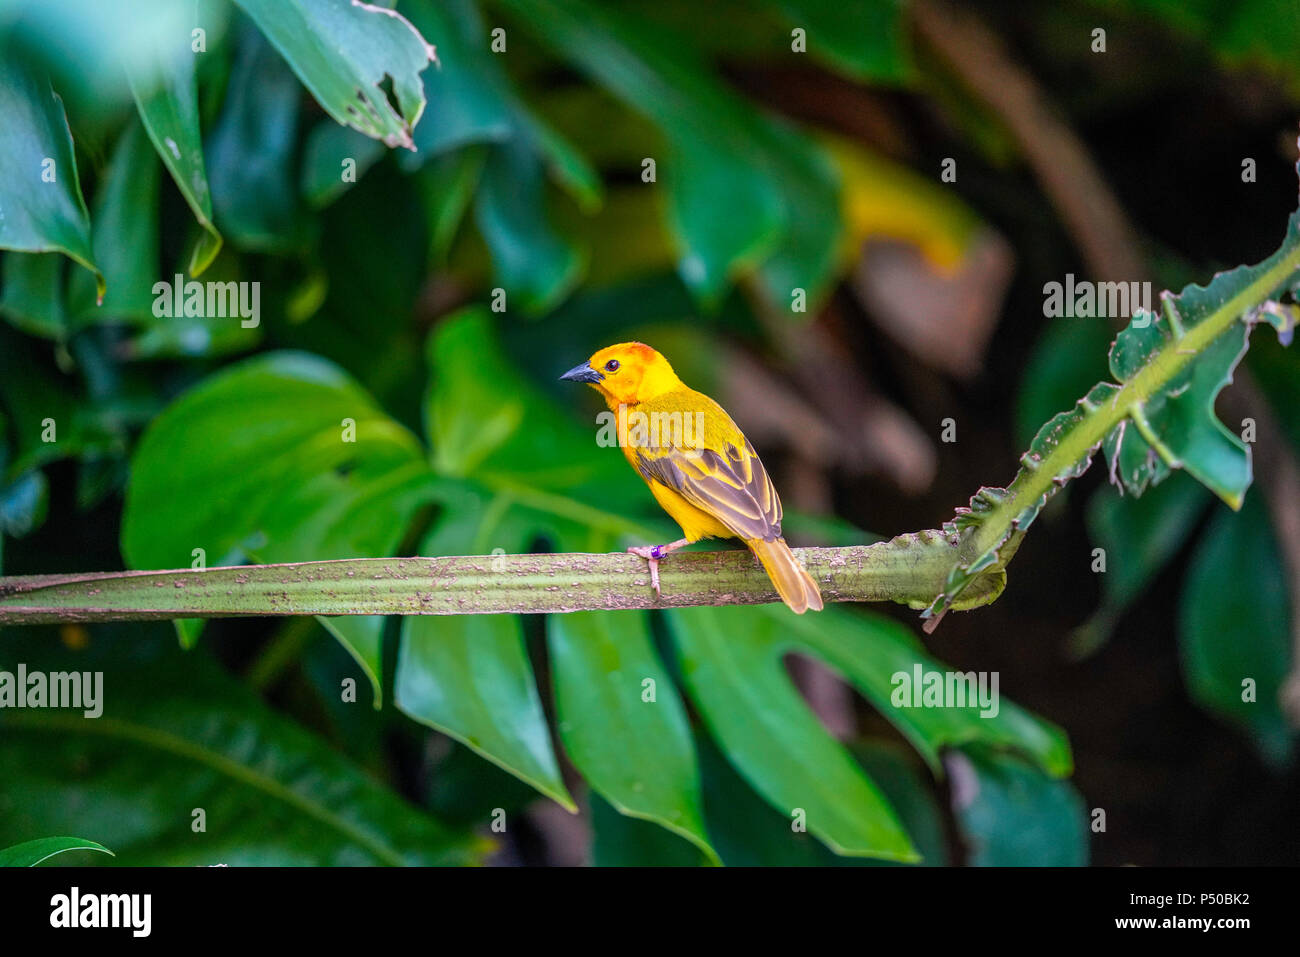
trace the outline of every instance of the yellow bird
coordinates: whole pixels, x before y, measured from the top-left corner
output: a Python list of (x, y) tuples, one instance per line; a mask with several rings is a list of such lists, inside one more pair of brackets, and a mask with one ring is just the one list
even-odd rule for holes
[(564, 380), (587, 383), (601, 393), (614, 417), (622, 453), (650, 487), (655, 499), (681, 527), (684, 538), (666, 545), (632, 547), (628, 551), (648, 560), (653, 589), (659, 594), (658, 562), (669, 552), (706, 537), (734, 537), (743, 540), (766, 570), (782, 600), (796, 613), (824, 608), (818, 585), (786, 545), (781, 532), (782, 506), (766, 471), (750, 443), (722, 407), (711, 398), (684, 385), (663, 355), (647, 345), (632, 341), (607, 347), (560, 377)]

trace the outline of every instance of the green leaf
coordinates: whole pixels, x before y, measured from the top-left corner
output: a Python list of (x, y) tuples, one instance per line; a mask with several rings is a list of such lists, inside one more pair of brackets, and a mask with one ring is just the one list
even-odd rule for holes
[[(741, 779), (707, 738), (698, 739), (710, 834), (728, 866), (895, 866), (895, 862), (837, 856), (806, 833), (793, 831), (788, 818), (768, 805)], [(868, 739), (852, 743), (851, 751), (896, 808), (927, 865), (945, 864), (948, 854), (944, 825), (932, 784), (913, 755), (892, 742)], [(707, 863), (697, 848), (670, 832), (617, 813), (608, 803), (593, 794), (590, 801), (593, 831), (593, 855), (597, 866), (689, 866)]]
[(650, 866), (681, 867), (698, 866), (706, 860), (699, 847), (669, 831), (647, 821), (625, 815), (593, 791), (589, 796), (589, 803), (592, 831), (592, 852), (593, 865), (601, 867), (645, 867)]
[(425, 32), (440, 37), (441, 70), (429, 79), (429, 95), (439, 122), (424, 124), (416, 133), (417, 154), (406, 166), (473, 144), (489, 144), (476, 201), (476, 221), (491, 252), (498, 282), (527, 313), (544, 313), (571, 290), (585, 268), (585, 255), (551, 226), (546, 207), (545, 174), (547, 163), (560, 181), (588, 203), (599, 203), (600, 179), (575, 149), (534, 117), (516, 96), (496, 54), (488, 52), (488, 31), (473, 1), (459, 0), (435, 4), (421, 1), (410, 6), (412, 21)]
[[(5, 436), (6, 422), (4, 414), (0, 411), (0, 475), (2, 475), (6, 466), (9, 453), (7, 440)], [(4, 556), (5, 538), (7, 533), (6, 529), (0, 529), (0, 576), (4, 571)]]
[[(793, 832), (789, 818), (766, 804), (733, 770), (716, 747), (702, 739), (700, 749), (710, 832), (727, 866), (906, 866), (894, 861), (837, 856), (807, 834)], [(874, 740), (853, 741), (849, 749), (898, 813), (922, 858), (921, 863), (930, 865), (943, 864), (947, 857), (943, 823), (930, 781), (913, 757), (898, 747)]]
[[(510, 816), (525, 813), (529, 805), (536, 801), (537, 793), (531, 786), (491, 763), (487, 763), (471, 749), (453, 740), (448, 753), (437, 762), (436, 770), (428, 784), (427, 808), (441, 820), (466, 828), (480, 826), (491, 821), (498, 807)], [(663, 833), (661, 829), (645, 825)]]
[(189, 35), (178, 34), (159, 44), (157, 64), (160, 75), (153, 83), (145, 74), (133, 73), (129, 75), (132, 93), (145, 128), (157, 152), (194, 215), (202, 231), (192, 250), (187, 268), (190, 275), (197, 276), (205, 271), (220, 251), (223, 239), (213, 223), (212, 204), (204, 157), (200, 127), (196, 75), (196, 54), (190, 51)]
[(680, 244), (679, 273), (703, 303), (716, 306), (736, 273), (750, 271), (777, 247), (798, 212), (794, 191), (787, 192), (785, 177), (802, 174), (803, 168), (784, 161), (772, 124), (747, 102), (724, 87), (684, 46), (681, 38), (610, 7), (576, 0), (548, 0), (527, 3), (505, 0), (505, 5), (534, 33), (632, 108), (649, 116), (666, 136), (669, 155), (659, 165), (668, 193), (669, 218)]
[(341, 195), (371, 167), (385, 155), (385, 147), (380, 143), (348, 127), (342, 127), (333, 122), (323, 121), (315, 126), (307, 137), (302, 166), (302, 194), (313, 207), (320, 208), (327, 206)]
[(112, 851), (98, 843), (79, 838), (61, 836), (33, 840), (5, 848), (0, 848), (0, 867), (24, 867), (35, 866), (52, 857), (64, 852), (80, 850), (89, 850), (102, 852), (114, 857)]
[(71, 137), (62, 102), (51, 88), (48, 79), (25, 66), (10, 50), (0, 57), (0, 115), (6, 119), (0, 133), (0, 248), (24, 252), (60, 252), (95, 273), (99, 297), (104, 295), (104, 279), (94, 260), (88, 212), (81, 192)]
[(1179, 613), (1179, 631), (1184, 675), (1193, 697), (1205, 707), (1247, 730), (1262, 755), (1274, 765), (1286, 765), (1292, 752), (1294, 735), (1281, 708), (1281, 689), (1293, 665), (1290, 639), (1292, 615), (1285, 572), (1265, 506), (1253, 499), (1236, 515), (1219, 509), (1197, 550), (1184, 584)]
[(153, 291), (159, 272), (159, 195), (160, 169), (157, 157), (142, 125), (133, 119), (122, 133), (95, 198), (94, 250), (109, 285), (101, 306), (97, 306), (89, 278), (80, 272), (73, 276), (68, 289), (69, 311), (75, 321), (89, 322), (101, 319), (128, 319), (150, 324), (156, 321), (152, 311), (155, 298)]
[(0, 404), (9, 413), (15, 446), (7, 469), (11, 478), (46, 464), (76, 456), (115, 458), (124, 452), (124, 441), (113, 414), (102, 406), (96, 408), (87, 403), (78, 382), (51, 369), (45, 350), (32, 341), (16, 336), (0, 346)]
[(546, 214), (543, 168), (541, 162), (527, 144), (515, 140), (489, 149), (476, 199), (476, 221), (492, 253), (496, 276), (507, 294), (507, 304), (517, 302), (525, 313), (543, 314), (558, 303), (576, 284), (585, 268), (585, 255), (552, 229)]
[[(418, 192), (412, 178), (399, 176), (391, 163), (386, 163), (316, 221), (320, 226), (320, 236), (313, 244), (311, 271), (303, 281), (315, 287), (316, 311), (312, 314), (300, 313), (275, 326), (276, 339), (285, 345), (318, 353), (340, 364), (379, 395), (385, 404), (408, 413), (417, 406), (424, 369), (421, 347), (425, 333), (411, 320), (420, 308), (417, 299), (427, 282), (428, 229), (418, 211)], [(375, 218), (375, 209), (410, 210), (407, 214)], [(311, 303), (290, 303), (286, 306), (301, 309)]]
[(1088, 864), (1088, 814), (1082, 798), (1068, 782), (1054, 780), (1016, 756), (976, 747), (952, 752), (945, 761), (949, 773), (953, 808), (968, 851), (968, 864), (975, 866), (1084, 866)]
[[(68, 332), (63, 290), (64, 256), (55, 253), (41, 254), (11, 253), (0, 259), (0, 273), (3, 277), (3, 295), (0, 299), (0, 313), (16, 328), (29, 335), (56, 340), (64, 340)], [(88, 277), (92, 274), (78, 272)]]
[[(414, 153), (401, 157), (401, 166), (411, 172), (435, 159), (476, 144), (485, 144), (486, 163), (476, 154), (471, 165), (460, 169), (470, 177), (451, 184), (449, 202), (441, 205), (434, 240), (444, 256), (450, 227), (457, 224), (474, 183), (477, 222), (493, 258), (498, 284), (506, 290), (510, 304), (533, 314), (548, 310), (573, 288), (585, 268), (585, 254), (550, 225), (544, 172), (548, 170), (588, 208), (600, 202), (600, 179), (584, 158), (566, 141), (535, 118), (515, 94), (497, 56), (487, 50), (488, 31), (474, 3), (464, 0), (433, 3), (417, 0), (402, 7), (418, 30), (438, 39), (440, 68), (430, 73), (425, 84), (437, 121), (423, 124), (414, 131)], [(306, 194), (318, 204), (327, 202), (348, 186), (339, 176), (340, 163), (349, 156), (356, 160), (357, 177), (377, 158), (374, 153), (345, 138), (318, 129), (309, 140)]]
[(482, 148), (471, 146), (439, 157), (421, 168), (415, 177), (431, 234), (431, 261), (439, 266), (445, 266), (453, 243), (464, 216), (476, 194), (483, 170), (486, 155)]
[(575, 147), (539, 119), (520, 99), (502, 65), (503, 58), (488, 49), (489, 31), (474, 0), (412, 0), (403, 7), (420, 31), (439, 38), (440, 70), (428, 78), (429, 97), (438, 115), (438, 122), (423, 125), (415, 132), (416, 156), (401, 158), (407, 168), (422, 164), (429, 158), (473, 144), (505, 144), (512, 141), (537, 155), (554, 178), (589, 211), (600, 204), (602, 187), (598, 174)]
[(810, 652), (841, 673), (904, 735), (937, 774), (940, 770), (940, 753), (942, 749), (976, 743), (992, 747), (1018, 750), (1052, 776), (1064, 776), (1072, 771), (1072, 758), (1066, 736), (1059, 728), (1031, 715), (998, 694), (993, 708), (985, 709), (973, 701), (962, 707), (911, 707), (900, 674), (912, 682), (918, 666), (923, 674), (950, 670), (928, 655), (905, 627), (884, 617), (856, 615), (839, 608), (828, 609), (814, 618), (788, 616), (780, 606), (772, 606), (759, 612), (771, 621), (770, 627), (784, 634), (786, 642)]
[[(921, 856), (922, 863), (928, 866), (942, 866), (949, 863), (948, 840), (933, 781), (926, 773), (926, 767), (903, 746), (892, 741), (869, 738), (851, 743), (850, 749), (863, 769), (880, 788), (893, 806), (898, 809), (900, 818)], [(867, 861), (873, 865), (885, 866), (891, 862)]]
[[(665, 173), (670, 223), (681, 251), (677, 268), (684, 282), (706, 306), (716, 307), (735, 276), (753, 269), (776, 248), (784, 221), (781, 203), (763, 171), (744, 161), (742, 145), (722, 142), (703, 135), (674, 141), (671, 146), (673, 165)], [(728, 209), (729, 215), (717, 216), (717, 209)]]
[(525, 131), (532, 139), (550, 174), (578, 203), (584, 213), (593, 213), (603, 204), (603, 184), (600, 176), (587, 159), (571, 142), (521, 107), (519, 115), (520, 122)]
[[(1117, 479), (1136, 495), (1141, 493), (1148, 481), (1159, 481), (1163, 476), (1162, 468), (1183, 468), (1236, 509), (1251, 481), (1250, 455), (1245, 445), (1214, 416), (1214, 403), (1219, 391), (1231, 381), (1233, 371), (1248, 347), (1250, 324), (1241, 323), (1205, 344), (1195, 363), (1170, 378), (1131, 412), (1131, 422), (1123, 422), (1108, 436), (1107, 455)], [(1179, 297), (1164, 297), (1162, 315), (1140, 314), (1117, 338), (1110, 355), (1111, 372), (1119, 382), (1126, 382), (1166, 349), (1181, 342), (1229, 294), (1225, 287), (1211, 291), (1194, 285), (1187, 287)]]
[(569, 757), (591, 786), (623, 814), (652, 821), (688, 839), (716, 861), (704, 827), (697, 763), (686, 713), (671, 678), (655, 652), (646, 616), (604, 612), (582, 612), (550, 617), (548, 624), (548, 642), (554, 679), (559, 732)]
[[(558, 410), (550, 399), (525, 379), (503, 353), (486, 308), (472, 306), (442, 320), (427, 343), (431, 380), (426, 406), (426, 425), (436, 470), (444, 475), (469, 476), (484, 481), (537, 506), (560, 505), (555, 496), (564, 495), (576, 506), (570, 517), (618, 532), (636, 528), (636, 523), (616, 514), (622, 505), (634, 510), (648, 505), (643, 486), (616, 450), (597, 446), (595, 421), (584, 428)], [(547, 378), (563, 371), (546, 369)]]
[(424, 34), (437, 39), (439, 67), (426, 78), (426, 89), (436, 120), (418, 127), (413, 135), (418, 155), (439, 155), (473, 143), (504, 142), (517, 134), (519, 110), (498, 56), (489, 50), (490, 34), (475, 3), (470, 0), (413, 0), (402, 5), (413, 25)]
[(856, 3), (845, 3), (840, 0), (769, 0), (786, 15), (790, 26), (805, 29), (808, 54), (854, 79), (887, 83), (904, 83), (912, 77), (912, 69), (907, 42), (903, 0), (868, 0)]
[(764, 124), (772, 146), (771, 154), (785, 193), (784, 202), (787, 213), (786, 229), (778, 246), (759, 268), (758, 278), (770, 301), (779, 309), (790, 310), (794, 290), (801, 289), (807, 294), (806, 309), (813, 313), (824, 300), (833, 282), (840, 252), (843, 229), (840, 206), (840, 180), (834, 165), (818, 144), (804, 133), (784, 123), (770, 122)]
[[(837, 856), (807, 832), (794, 831), (788, 817), (767, 804), (726, 761), (706, 735), (697, 740), (711, 836), (728, 866), (861, 866), (878, 862)], [(668, 830), (620, 814), (594, 792), (590, 799), (593, 834), (593, 859), (597, 866), (698, 866), (710, 863), (695, 846)]]
[(214, 209), (225, 233), (238, 245), (260, 251), (291, 251), (303, 239), (292, 164), (297, 146), (297, 130), (301, 92), (296, 78), (266, 40), (244, 20), (221, 115), (208, 140), (207, 149)]
[(997, 696), (995, 715), (973, 703), (964, 707), (908, 707), (905, 698), (896, 703), (901, 674), (911, 681), (918, 667), (923, 673), (945, 670), (925, 654), (903, 626), (876, 616), (866, 617), (831, 608), (812, 618), (791, 616), (782, 606), (679, 609), (667, 613), (681, 652), (683, 675), (694, 701), (731, 762), (772, 805), (788, 816), (796, 806), (806, 809), (809, 830), (835, 851), (898, 860), (916, 860), (911, 844), (886, 800), (817, 722), (795, 692), (780, 662), (791, 651), (814, 655), (846, 677), (912, 744), (935, 772), (940, 773), (942, 749), (973, 744), (1021, 752), (1053, 777), (1068, 774), (1073, 764), (1063, 732)]
[(742, 607), (676, 609), (667, 614), (678, 646), (684, 680), (708, 727), (736, 769), (775, 808), (795, 822), (806, 816), (806, 829), (837, 853), (904, 861), (917, 859), (916, 851), (888, 802), (841, 746), (831, 738), (799, 696), (779, 660), (789, 643), (774, 619)]
[[(132, 568), (188, 567), (194, 549), (203, 548), (209, 565), (238, 563), (250, 557), (261, 563), (391, 555), (417, 509), (428, 498), (430, 477), (418, 440), (379, 409), (370, 396), (336, 366), (302, 353), (273, 353), (232, 366), (201, 383), (169, 406), (142, 436), (133, 459), (122, 528), (122, 551)], [(370, 616), (325, 620), (326, 627), (343, 640), (370, 678), (379, 704), (379, 638), (384, 618)], [(223, 436), (202, 457), (191, 454), (196, 436)]]
[(111, 134), (119, 127), (123, 111), (132, 102), (126, 73), (135, 72), (152, 80), (159, 66), (155, 47), (167, 38), (187, 37), (196, 26), (204, 28), (208, 45), (215, 46), (224, 28), (226, 7), (224, 0), (190, 0), (184, 4), (171, 0), (48, 0), (37, 5), (21, 0), (0, 0), (0, 29), (6, 57), (15, 56), (49, 71), (51, 84), (68, 104), (70, 113), (78, 118), (79, 132), (93, 139)]
[[(1272, 337), (1265, 337), (1260, 340), (1253, 340), (1248, 359), (1251, 374), (1273, 408), (1279, 410), (1300, 407), (1300, 351), (1290, 349), (1284, 342)], [(1284, 415), (1278, 417), (1277, 425), (1288, 438), (1293, 448), (1300, 451), (1300, 417)]]
[[(247, 351), (262, 339), (262, 301), (260, 288), (246, 282), (235, 257), (219, 258), (205, 273), (204, 282), (186, 278), (179, 270), (169, 272), (161, 283), (156, 281), (156, 248), (140, 261), (142, 283), (149, 280), (143, 268), (154, 270), (155, 286), (137, 286), (145, 291), (135, 306), (139, 311), (128, 341), (121, 343), (114, 358), (119, 360), (212, 357)], [(220, 293), (224, 306), (213, 302), (213, 293)], [(192, 296), (198, 300), (198, 309), (191, 308)], [(112, 320), (113, 316), (105, 313), (103, 319)], [(205, 297), (212, 307), (202, 304)], [(162, 315), (152, 313), (156, 306)]]
[(562, 780), (526, 650), (519, 616), (470, 615), (451, 617), (407, 617), (403, 623), (394, 694), (398, 708), (411, 717), (462, 742), (573, 812), (577, 809)]
[[(98, 670), (104, 674), (103, 714), (95, 719), (61, 709), (0, 710), (0, 774), (9, 785), (0, 796), (0, 845), (37, 833), (91, 832), (118, 853), (118, 862), (136, 865), (342, 865), (467, 863), (482, 856), (483, 840), (456, 834), (408, 804), (308, 732), (265, 706), (240, 682), (228, 677), (204, 651), (187, 654), (156, 638), (161, 629), (111, 629), (83, 652), (67, 653), (49, 633), (7, 634), (4, 651), (38, 670)], [(196, 807), (205, 811), (205, 830), (194, 829)]]
[[(728, 866), (892, 866), (894, 862), (837, 856), (808, 834), (794, 831), (788, 818), (765, 803), (733, 770), (707, 737), (698, 740), (710, 834)], [(943, 864), (948, 855), (943, 823), (931, 784), (915, 758), (893, 743), (869, 739), (853, 743), (851, 751), (899, 812), (927, 864)], [(706, 863), (698, 849), (670, 832), (619, 814), (595, 794), (590, 800), (594, 835), (593, 854), (597, 866), (688, 866)]]
[[(383, 7), (358, 2), (341, 3), (330, 0), (235, 0), (288, 63), (319, 104), (335, 120), (391, 147), (413, 148), (412, 131), (422, 115), (426, 102), (420, 73), (436, 58), (434, 49), (402, 15)], [(392, 108), (381, 84), (390, 79), (397, 109)]]
[(1115, 334), (1110, 323), (1068, 318), (1050, 320), (1035, 346), (1018, 388), (1016, 415), (1016, 441), (1022, 446), (1028, 446), (1043, 423), (1052, 418), (1058, 410), (1068, 406), (1107, 373), (1106, 356)]

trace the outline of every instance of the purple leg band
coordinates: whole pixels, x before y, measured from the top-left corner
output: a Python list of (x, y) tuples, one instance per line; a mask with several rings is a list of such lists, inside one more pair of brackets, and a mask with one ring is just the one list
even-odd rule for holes
[(659, 560), (664, 556), (663, 546), (657, 545), (652, 548), (651, 557), (655, 560)]

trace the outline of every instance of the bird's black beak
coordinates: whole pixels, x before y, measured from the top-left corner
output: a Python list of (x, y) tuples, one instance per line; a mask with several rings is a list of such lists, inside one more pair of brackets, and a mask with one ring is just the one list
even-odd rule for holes
[(602, 381), (604, 377), (601, 373), (592, 368), (589, 362), (584, 362), (563, 374), (559, 379), (582, 383), (596, 383)]

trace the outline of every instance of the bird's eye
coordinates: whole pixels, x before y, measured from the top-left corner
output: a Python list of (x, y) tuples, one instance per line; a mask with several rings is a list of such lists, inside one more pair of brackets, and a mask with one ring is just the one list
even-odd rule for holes
[(620, 365), (618, 359), (611, 359), (605, 364), (604, 368), (610, 372), (616, 372)]

